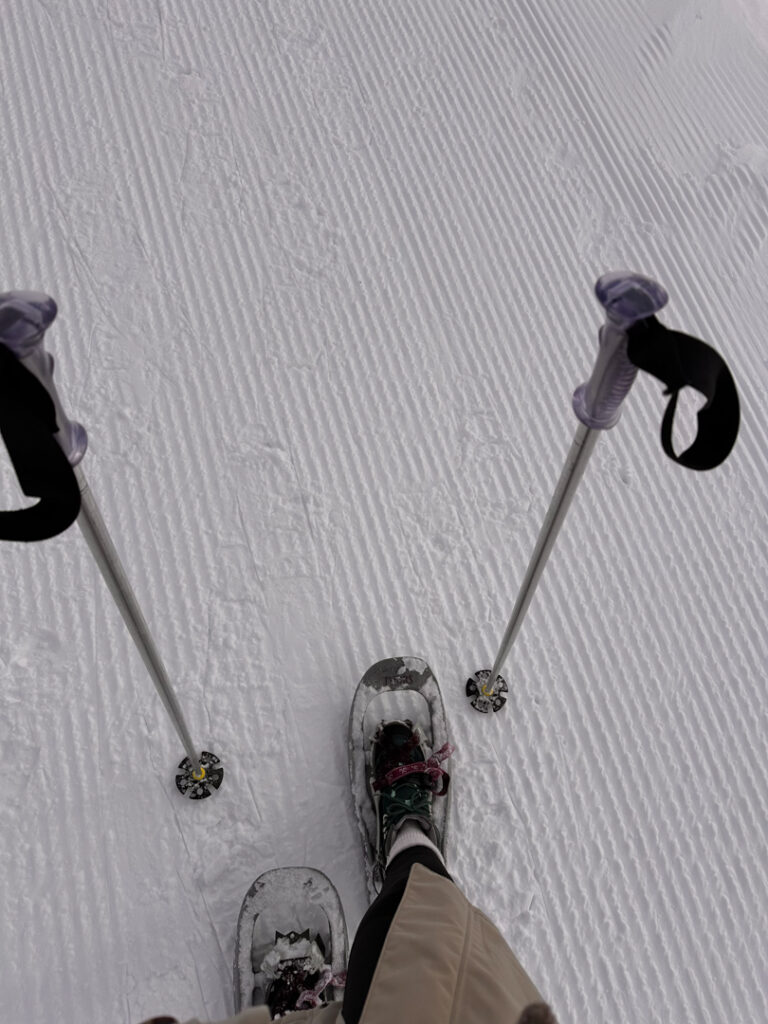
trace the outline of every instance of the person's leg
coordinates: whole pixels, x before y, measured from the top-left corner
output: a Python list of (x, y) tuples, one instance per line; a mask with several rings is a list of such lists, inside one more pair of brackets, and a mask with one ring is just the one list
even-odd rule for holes
[(438, 853), (428, 846), (416, 845), (407, 848), (392, 859), (388, 865), (382, 890), (369, 908), (360, 923), (349, 955), (347, 976), (342, 1011), (345, 1024), (357, 1024), (362, 1011), (369, 988), (388, 930), (401, 901), (413, 863), (419, 863), (431, 870), (453, 881)]

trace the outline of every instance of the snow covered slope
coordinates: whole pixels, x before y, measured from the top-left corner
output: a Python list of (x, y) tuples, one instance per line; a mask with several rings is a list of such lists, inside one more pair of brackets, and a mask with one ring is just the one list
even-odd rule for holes
[[(58, 299), (61, 315), (47, 338), (68, 412), (90, 431), (84, 466), (200, 744), (221, 756), (227, 774), (219, 794), (198, 804), (180, 798), (172, 777), (183, 752), (77, 528), (44, 544), (0, 547), (0, 741), (4, 767), (0, 809), (0, 1019), (132, 1024), (158, 1012), (217, 1019), (231, 1011), (231, 961), (239, 901), (257, 873), (281, 864), (309, 864), (332, 876), (353, 930), (367, 906), (343, 744), (350, 699), (362, 671), (386, 655), (425, 656), (441, 681), (457, 747), (451, 869), (470, 898), (492, 915), (564, 1024), (720, 1024), (768, 1020), (768, 771), (765, 758), (768, 435), (765, 285), (768, 268), (768, 20), (760, 3), (483, 0), (320, 0), (208, 3), (195, 0), (7, 0), (3, 5), (0, 289), (43, 289)], [(468, 673), (491, 664), (575, 426), (569, 396), (592, 369), (602, 311), (591, 293), (598, 275), (626, 267), (655, 277), (670, 291), (664, 323), (710, 341), (732, 365), (742, 399), (742, 432), (731, 459), (712, 473), (687, 473), (662, 456), (657, 435), (664, 404), (657, 381), (639, 379), (617, 428), (601, 439), (506, 670), (511, 699), (498, 717), (477, 716), (462, 695)], [(21, 503), (10, 463), (0, 451), (0, 507)]]

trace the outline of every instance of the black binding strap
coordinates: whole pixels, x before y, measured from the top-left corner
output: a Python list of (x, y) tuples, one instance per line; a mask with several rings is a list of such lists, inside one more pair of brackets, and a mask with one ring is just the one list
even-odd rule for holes
[(38, 504), (28, 509), (0, 512), (0, 540), (38, 541), (50, 538), (66, 530), (78, 516), (81, 504), (80, 491), (72, 466), (53, 435), (58, 432), (53, 401), (44, 385), (22, 365), (8, 348), (0, 342), (0, 431), (9, 453), (23, 493), (28, 496), (42, 498)]
[[(724, 461), (734, 446), (739, 431), (740, 409), (736, 387), (728, 366), (717, 352), (699, 339), (666, 328), (653, 315), (635, 323), (628, 331), (628, 357), (633, 364), (657, 377), (667, 385), (664, 395), (671, 395), (661, 426), (661, 442), (665, 453), (676, 462), (689, 468), (703, 470), (714, 468)], [(677, 455), (672, 446), (672, 429), (679, 391), (686, 386), (694, 388), (707, 398), (707, 404), (698, 411), (698, 432), (694, 442), (682, 455)]]

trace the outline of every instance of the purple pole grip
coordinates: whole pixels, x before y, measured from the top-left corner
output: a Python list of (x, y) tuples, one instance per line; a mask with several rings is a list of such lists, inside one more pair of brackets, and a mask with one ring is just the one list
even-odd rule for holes
[(87, 446), (87, 433), (82, 425), (68, 418), (62, 406), (53, 378), (54, 359), (44, 348), (44, 334), (57, 315), (57, 306), (53, 298), (43, 293), (27, 291), (0, 292), (0, 343), (4, 344), (29, 371), (33, 373), (47, 389), (54, 403), (58, 432), (55, 437), (73, 467), (78, 465), (85, 454)]
[(636, 321), (655, 314), (668, 302), (668, 295), (661, 285), (649, 278), (627, 271), (620, 271), (603, 275), (596, 283), (595, 290), (597, 297), (606, 310), (607, 318), (599, 333), (600, 347), (597, 360), (590, 379), (577, 388), (573, 396), (573, 407), (577, 417), (584, 425), (592, 429), (610, 429), (617, 423), (621, 413), (621, 405), (635, 380), (637, 369), (628, 358), (626, 330)]

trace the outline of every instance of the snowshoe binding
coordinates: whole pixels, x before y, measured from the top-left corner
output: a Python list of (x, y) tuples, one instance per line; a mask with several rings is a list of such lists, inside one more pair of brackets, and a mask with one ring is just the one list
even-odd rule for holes
[(238, 922), (234, 964), (234, 996), (236, 1013), (251, 1006), (268, 1005), (273, 1020), (287, 1013), (340, 999), (346, 976), (347, 934), (340, 899), (330, 880), (321, 872), (308, 868), (282, 868), (266, 872), (255, 881), (244, 898)]
[(432, 812), (433, 796), (446, 796), (450, 777), (439, 765), (454, 751), (448, 743), (427, 760), (421, 730), (408, 719), (404, 721), (382, 722), (373, 738), (369, 787), (378, 822), (376, 856), (377, 873), (383, 877), (384, 868), (393, 842), (402, 827), (409, 822), (416, 823), (439, 849), (440, 835), (433, 821)]

